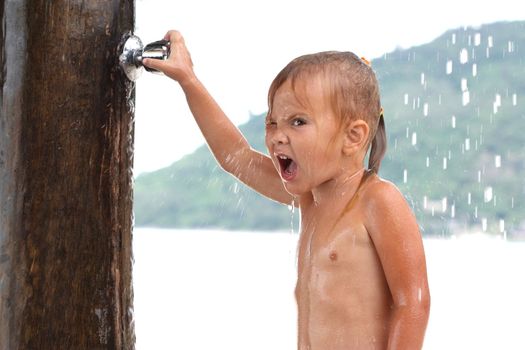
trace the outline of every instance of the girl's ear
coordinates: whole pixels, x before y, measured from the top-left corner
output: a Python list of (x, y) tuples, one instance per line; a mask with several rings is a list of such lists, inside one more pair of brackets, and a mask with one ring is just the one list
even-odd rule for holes
[(348, 123), (344, 131), (343, 152), (347, 156), (355, 154), (358, 151), (365, 147), (369, 134), (370, 130), (368, 124), (364, 120), (358, 119)]

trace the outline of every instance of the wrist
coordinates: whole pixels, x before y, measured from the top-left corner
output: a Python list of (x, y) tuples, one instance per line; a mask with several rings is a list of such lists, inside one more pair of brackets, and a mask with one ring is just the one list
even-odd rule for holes
[(184, 90), (191, 87), (191, 86), (195, 86), (198, 82), (198, 81), (197, 77), (193, 74), (187, 77), (187, 78), (179, 80), (179, 83), (180, 85), (183, 89)]

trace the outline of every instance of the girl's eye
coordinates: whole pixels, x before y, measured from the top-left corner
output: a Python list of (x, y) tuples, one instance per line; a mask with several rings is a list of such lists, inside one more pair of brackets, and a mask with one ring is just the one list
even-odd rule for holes
[(306, 124), (305, 120), (301, 118), (294, 118), (292, 121), (292, 125), (295, 126), (300, 126)]

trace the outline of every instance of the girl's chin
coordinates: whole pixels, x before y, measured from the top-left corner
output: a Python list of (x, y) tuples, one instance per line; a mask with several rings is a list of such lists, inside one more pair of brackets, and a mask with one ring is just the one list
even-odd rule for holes
[(303, 186), (299, 186), (297, 183), (293, 182), (283, 182), (286, 191), (293, 196), (298, 196), (303, 195), (309, 192), (311, 192), (311, 189)]

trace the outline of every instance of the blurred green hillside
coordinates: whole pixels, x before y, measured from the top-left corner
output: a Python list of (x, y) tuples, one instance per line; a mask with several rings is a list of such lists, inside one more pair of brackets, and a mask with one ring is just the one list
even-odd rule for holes
[[(394, 182), (406, 196), (417, 216), (423, 233), (427, 235), (447, 235), (453, 232), (476, 229), (511, 236), (525, 233), (525, 76), (525, 21), (489, 24), (478, 28), (461, 28), (448, 31), (431, 43), (408, 49), (399, 49), (371, 62), (379, 78), (389, 140), (389, 148), (380, 172), (381, 176)], [(258, 195), (218, 168), (207, 146), (202, 147), (165, 169), (139, 176), (135, 185), (135, 217), (137, 226), (178, 227), (205, 227), (260, 230), (290, 230), (292, 215), (288, 208)], [(254, 148), (264, 151), (264, 116), (254, 116), (240, 128)]]

